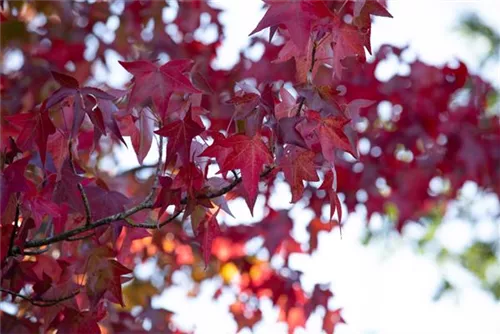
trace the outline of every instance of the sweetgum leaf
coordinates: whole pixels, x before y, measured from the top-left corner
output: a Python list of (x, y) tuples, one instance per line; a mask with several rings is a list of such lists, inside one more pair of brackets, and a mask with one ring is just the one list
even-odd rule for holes
[(252, 212), (258, 191), (258, 185), (260, 178), (260, 174), (263, 170), (264, 165), (269, 165), (273, 162), (273, 158), (268, 148), (263, 142), (260, 135), (255, 135), (254, 137), (250, 137), (240, 134), (236, 134), (220, 142), (221, 146), (233, 149), (224, 161), (223, 165), (220, 168), (220, 172), (228, 172), (234, 169), (240, 169), (243, 181), (243, 185), (248, 195), (247, 202)]
[(271, 38), (278, 25), (283, 25), (288, 29), (291, 38), (298, 48), (306, 48), (310, 36), (312, 23), (319, 18), (331, 15), (327, 7), (320, 1), (292, 1), (288, 2), (276, 0), (267, 0), (266, 3), (270, 5), (266, 13), (257, 26), (250, 34), (251, 35), (269, 27), (272, 28), (271, 33)]
[(166, 114), (168, 103), (171, 95), (175, 92), (184, 93), (200, 93), (200, 91), (193, 86), (188, 78), (184, 73), (189, 70), (192, 65), (192, 60), (176, 60), (168, 62), (160, 67), (148, 61), (141, 60), (139, 61), (127, 62), (119, 61), (120, 64), (130, 73), (134, 76), (134, 85), (130, 94), (127, 110), (129, 111), (133, 108), (141, 104), (151, 98), (157, 112), (163, 120)]
[(98, 108), (98, 99), (113, 100), (115, 97), (97, 88), (91, 87), (80, 87), (78, 81), (72, 77), (58, 72), (52, 72), (53, 76), (62, 87), (50, 95), (44, 103), (44, 108), (48, 109), (60, 103), (67, 98), (72, 98), (73, 114), (73, 123), (71, 129), (71, 138), (76, 137), (82, 124), (86, 113), (92, 122), (100, 131), (104, 133), (106, 132), (102, 114)]
[(15, 161), (2, 171), (0, 175), (1, 203), (1, 213), (3, 214), (11, 195), (17, 192), (23, 192), (29, 189), (28, 188), (24, 175), (27, 165), (31, 157), (26, 157)]
[(200, 223), (197, 228), (196, 238), (200, 242), (204, 260), (205, 264), (205, 269), (207, 268), (211, 253), (212, 249), (212, 243), (215, 238), (221, 234), (220, 228), (218, 223), (216, 217), (220, 210), (220, 207), (216, 212), (210, 215), (208, 214), (206, 215), (205, 220)]
[(284, 159), (281, 161), (280, 166), (283, 170), (286, 180), (290, 184), (292, 192), (292, 198), (291, 202), (296, 202), (302, 198), (304, 188), (303, 181), (320, 181), (316, 171), (316, 166), (314, 163), (314, 159), (316, 155), (314, 152), (293, 146), (286, 151)]
[(167, 149), (167, 155), (165, 163), (167, 166), (171, 160), (172, 162), (177, 154), (180, 158), (182, 163), (185, 164), (191, 160), (190, 153), (191, 144), (193, 139), (194, 138), (202, 133), (205, 129), (193, 121), (190, 107), (183, 120), (177, 120), (166, 125), (158, 130), (155, 131), (155, 133), (168, 138)]

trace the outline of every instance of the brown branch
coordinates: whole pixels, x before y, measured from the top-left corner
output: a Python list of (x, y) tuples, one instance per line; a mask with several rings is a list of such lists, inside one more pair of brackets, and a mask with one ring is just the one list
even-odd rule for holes
[(47, 247), (43, 249), (39, 249), (30, 251), (23, 251), (23, 255), (29, 256), (32, 255), (39, 255), (47, 252), (51, 249), (48, 247)]
[(6, 293), (10, 294), (14, 297), (12, 298), (18, 297), (29, 302), (30, 303), (35, 306), (44, 307), (49, 307), (70, 299), (74, 297), (81, 292), (77, 290), (66, 296), (60, 298), (54, 299), (34, 299), (24, 295), (15, 292), (10, 290), (6, 289), (0, 287), (0, 291)]
[(145, 165), (140, 165), (136, 167), (126, 170), (118, 174), (118, 176), (124, 176), (128, 174), (134, 174), (145, 169), (148, 169), (157, 168), (157, 164), (147, 164)]
[(68, 241), (75, 241), (87, 239), (95, 235), (95, 232), (93, 232), (89, 234), (88, 235), (72, 237), (69, 237), (65, 240)]
[[(91, 211), (88, 199), (83, 187), (83, 185), (79, 182), (78, 181), (77, 186), (77, 187), (80, 193), (84, 207), (86, 219), (86, 225), (90, 225), (92, 222), (92, 218)], [(70, 140), (68, 145), (69, 155), (69, 163), (74, 174), (76, 175), (77, 173), (73, 160), (72, 147), (72, 141)]]
[(17, 201), (17, 197), (16, 200), (16, 206), (14, 222), (14, 226), (11, 234), (10, 237), (8, 252), (7, 251), (8, 256), (13, 256), (15, 252), (14, 251), (15, 237), (17, 232), (18, 224), (20, 213), (19, 203)]
[[(32, 240), (25, 243), (25, 248), (39, 247), (55, 243), (62, 241), (66, 241), (70, 238), (90, 230), (113, 223), (117, 221), (124, 220), (130, 216), (144, 209), (149, 209), (153, 207), (153, 199), (155, 192), (155, 188), (152, 188), (152, 190), (145, 200), (138, 205), (122, 212), (98, 220), (89, 225), (82, 226), (45, 239)], [(232, 181), (229, 185), (216, 191), (203, 194), (196, 196), (197, 199), (209, 199), (221, 196), (232, 190), (235, 187), (243, 180), (240, 176)], [(153, 228), (158, 228), (158, 225), (154, 224), (129, 224), (127, 225), (132, 227)], [(262, 178), (267, 177), (274, 167), (269, 167), (259, 176)], [(181, 204), (187, 204), (188, 198), (181, 199)], [(169, 222), (168, 220), (160, 224), (162, 226)], [(162, 169), (160, 163), (158, 170)]]
[(162, 222), (158, 224), (141, 223), (133, 224), (134, 223), (127, 222), (127, 226), (133, 228), (157, 229), (161, 229), (160, 228), (176, 219), (183, 211), (184, 210), (178, 210), (171, 216), (169, 218)]

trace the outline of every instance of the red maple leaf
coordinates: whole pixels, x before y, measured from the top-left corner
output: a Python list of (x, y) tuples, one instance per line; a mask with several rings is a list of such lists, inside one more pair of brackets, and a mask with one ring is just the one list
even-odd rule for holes
[(212, 243), (215, 238), (221, 234), (220, 228), (217, 221), (216, 217), (220, 210), (220, 208), (213, 214), (206, 214), (204, 221), (200, 222), (198, 226), (196, 234), (196, 238), (200, 243), (202, 251), (205, 264), (205, 268), (207, 267), (212, 249)]
[(333, 334), (337, 325), (345, 322), (341, 315), (340, 316), (341, 309), (338, 309), (333, 311), (329, 310), (326, 313), (323, 320), (323, 330), (327, 333)]
[(343, 130), (344, 126), (348, 124), (351, 120), (341, 117), (333, 116), (321, 117), (319, 112), (311, 110), (306, 112), (306, 118), (303, 122), (299, 123), (296, 127), (303, 137), (310, 148), (315, 151), (318, 151), (318, 144), (320, 147), (322, 153), (326, 160), (333, 164), (335, 159), (335, 149), (341, 149), (350, 153), (356, 158), (358, 155)]
[(182, 164), (187, 164), (190, 160), (190, 149), (193, 138), (201, 134), (205, 129), (192, 120), (191, 109), (190, 107), (183, 120), (177, 120), (166, 125), (155, 132), (160, 135), (168, 138), (167, 149), (167, 154), (165, 164), (166, 166), (173, 160), (176, 155), (180, 157)]
[(15, 161), (2, 171), (0, 175), (1, 203), (1, 213), (2, 215), (7, 205), (12, 194), (18, 192), (22, 192), (28, 190), (28, 189), (24, 175), (27, 165), (31, 157), (26, 157)]
[(94, 309), (96, 307), (101, 299), (105, 298), (113, 302), (124, 306), (121, 287), (122, 281), (121, 276), (133, 272), (115, 260), (108, 258), (112, 255), (109, 249), (103, 247), (92, 249), (87, 266), (87, 276), (86, 291), (92, 306)]
[(98, 99), (111, 100), (115, 99), (115, 97), (97, 88), (91, 87), (81, 87), (78, 81), (73, 77), (57, 72), (51, 72), (54, 78), (62, 87), (57, 90), (49, 97), (47, 99), (42, 107), (48, 109), (60, 103), (65, 99), (70, 97), (72, 98), (73, 114), (73, 122), (71, 130), (71, 138), (76, 137), (85, 117), (86, 113), (92, 122), (102, 133), (106, 134), (106, 128), (101, 110), (98, 107)]
[(44, 166), (46, 156), (48, 137), (56, 131), (56, 130), (47, 110), (37, 108), (33, 112), (29, 113), (16, 114), (11, 116), (6, 117), (6, 119), (16, 125), (22, 128), (17, 138), (16, 143), (19, 148), (24, 151), (31, 149), (34, 141), (39, 150), (42, 163)]
[(294, 146), (286, 150), (285, 156), (280, 163), (280, 166), (283, 170), (286, 179), (291, 186), (292, 194), (292, 198), (291, 202), (295, 202), (302, 198), (304, 188), (303, 181), (318, 181), (319, 179), (316, 171), (316, 167), (314, 163), (314, 159), (316, 155), (314, 152)]
[(156, 109), (155, 111), (160, 115), (162, 119), (165, 117), (169, 100), (172, 93), (176, 92), (185, 93), (201, 93), (191, 83), (187, 76), (184, 73), (189, 70), (192, 65), (192, 60), (175, 60), (168, 62), (162, 66), (158, 66), (150, 61), (141, 60), (139, 61), (127, 62), (119, 61), (120, 64), (130, 73), (134, 76), (134, 85), (130, 94), (127, 110), (130, 111), (130, 109), (139, 105), (150, 97)]
[(274, 161), (268, 148), (263, 142), (260, 135), (250, 137), (240, 134), (229, 137), (219, 144), (224, 147), (233, 148), (232, 152), (229, 154), (220, 168), (220, 172), (228, 172), (235, 169), (240, 169), (243, 181), (243, 185), (248, 195), (247, 202), (252, 212), (258, 191), (258, 185), (261, 173), (265, 164), (270, 164)]
[(330, 222), (336, 210), (338, 214), (338, 221), (341, 222), (342, 220), (342, 209), (341, 204), (335, 189), (335, 176), (332, 170), (329, 170), (325, 175), (323, 182), (318, 189), (326, 191), (329, 197), (330, 201)]
[(318, 20), (319, 18), (331, 15), (331, 13), (322, 1), (302, 1), (304, 0), (286, 2), (277, 0), (266, 0), (265, 2), (270, 5), (266, 13), (257, 26), (250, 34), (251, 35), (271, 26), (270, 40), (276, 29), (277, 26), (281, 25), (285, 26), (288, 30), (291, 38), (298, 48), (306, 48), (310, 35), (313, 21)]

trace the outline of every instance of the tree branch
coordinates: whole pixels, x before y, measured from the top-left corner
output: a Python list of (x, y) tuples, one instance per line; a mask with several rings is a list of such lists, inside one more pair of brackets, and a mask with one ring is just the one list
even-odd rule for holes
[(19, 218), (20, 212), (19, 204), (16, 198), (16, 208), (15, 213), (14, 226), (10, 237), (9, 246), (7, 254), (10, 256), (14, 255), (14, 248), (15, 238), (17, 231)]
[[(86, 225), (90, 225), (92, 221), (92, 218), (91, 211), (88, 199), (84, 190), (83, 185), (79, 182), (78, 181), (77, 186), (77, 187), (80, 193), (84, 205), (86, 220)], [(76, 176), (77, 172), (73, 161), (72, 146), (72, 141), (70, 140), (68, 145), (69, 155), (69, 161), (72, 171)]]
[(34, 299), (24, 295), (15, 292), (10, 290), (6, 289), (0, 287), (0, 291), (6, 293), (10, 294), (14, 297), (12, 298), (18, 297), (29, 302), (30, 303), (35, 306), (44, 307), (49, 307), (57, 304), (66, 300), (68, 300), (74, 297), (81, 292), (77, 290), (66, 296), (60, 298), (54, 299)]
[[(25, 248), (29, 248), (38, 247), (55, 243), (66, 240), (77, 235), (96, 228), (110, 224), (117, 221), (124, 220), (130, 216), (144, 209), (149, 209), (153, 207), (153, 199), (156, 188), (152, 188), (152, 190), (145, 200), (138, 205), (122, 212), (98, 220), (89, 225), (85, 225), (62, 233), (54, 236), (43, 239), (27, 241), (24, 245)], [(197, 199), (209, 199), (218, 197), (223, 195), (235, 188), (243, 179), (239, 177), (232, 181), (229, 185), (216, 191), (203, 194), (196, 196)], [(133, 227), (140, 227), (150, 229), (165, 225), (169, 220), (158, 225), (156, 224), (134, 224), (128, 223), (128, 226)], [(260, 175), (261, 178), (268, 176), (274, 167), (267, 167)], [(187, 204), (188, 198), (181, 199), (181, 204)], [(168, 219), (173, 219), (181, 213), (179, 212)], [(158, 165), (157, 171), (161, 170), (161, 164)]]
[(174, 213), (174, 214), (164, 221), (163, 222), (159, 224), (139, 223), (135, 224), (128, 222), (127, 221), (127, 226), (133, 228), (137, 228), (154, 229), (158, 229), (171, 222), (180, 215), (183, 211), (184, 210), (179, 210)]
[(124, 176), (128, 174), (135, 174), (135, 173), (145, 169), (150, 169), (157, 168), (157, 164), (148, 164), (146, 165), (141, 165), (124, 171), (118, 174), (118, 176)]

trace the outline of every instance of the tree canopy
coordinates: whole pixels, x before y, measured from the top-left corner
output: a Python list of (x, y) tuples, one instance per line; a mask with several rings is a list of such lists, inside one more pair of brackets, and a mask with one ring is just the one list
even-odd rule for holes
[[(288, 1), (265, 0), (266, 15), (249, 32), (252, 46), (260, 45), (264, 51), (260, 60), (250, 59), (243, 53), (232, 69), (218, 69), (213, 65), (225, 37), (218, 6), (206, 1), (36, 1), (3, 1), (1, 14), (2, 58), (21, 58), (21, 65), (1, 74), (1, 285), (2, 300), (17, 304), (17, 314), (1, 313), (1, 332), (113, 333), (182, 332), (172, 318), (172, 312), (152, 306), (152, 297), (175, 284), (174, 274), (184, 272), (192, 277), (195, 295), (203, 282), (218, 277), (220, 285), (212, 299), (217, 300), (228, 287), (236, 298), (230, 309), (239, 330), (256, 324), (262, 319), (261, 302), (270, 299), (290, 331), (303, 326), (314, 311), (323, 311), (323, 330), (330, 334), (342, 320), (341, 310), (328, 307), (333, 295), (328, 286), (316, 285), (310, 292), (301, 286), (302, 273), (289, 267), (291, 254), (316, 252), (321, 231), (342, 230), (342, 220), (358, 205), (365, 206), (369, 217), (376, 213), (388, 217), (395, 231), (402, 232), (409, 223), (420, 223), (435, 226), (466, 181), (473, 181), (483, 190), (500, 196), (500, 118), (492, 108), (496, 94), (491, 84), (469, 72), (465, 64), (458, 61), (437, 67), (417, 60), (408, 64), (410, 71), (381, 82), (375, 75), (378, 64), (391, 57), (403, 64), (406, 49), (387, 45), (372, 51), (370, 41), (372, 16), (391, 18), (384, 0), (334, 1), (312, 0)], [(276, 209), (269, 200), (283, 182), (289, 186), (289, 203), (299, 204), (314, 217), (307, 223), (308, 242), (299, 242), (293, 235), (292, 209)], [(226, 224), (226, 216), (238, 216), (231, 203), (243, 199), (250, 211), (264, 211), (264, 218), (252, 224)], [(139, 167), (116, 173), (115, 149), (128, 144), (135, 152)], [(114, 75), (110, 66), (122, 66), (132, 77), (122, 88), (109, 87), (101, 78)], [(154, 258), (158, 280), (145, 281), (133, 276), (134, 266)], [(485, 275), (484, 268), (475, 268), (475, 257), (483, 258), (492, 247), (480, 244), (461, 260), (479, 275)], [(211, 26), (218, 34), (212, 43), (198, 38), (196, 32)], [(144, 163), (152, 149), (159, 158), (155, 164)], [(110, 65), (110, 53), (122, 60)], [(176, 13), (171, 20), (163, 14), (169, 10)], [(269, 31), (269, 39), (261, 36), (260, 31)], [(367, 62), (366, 53), (374, 54)]]

